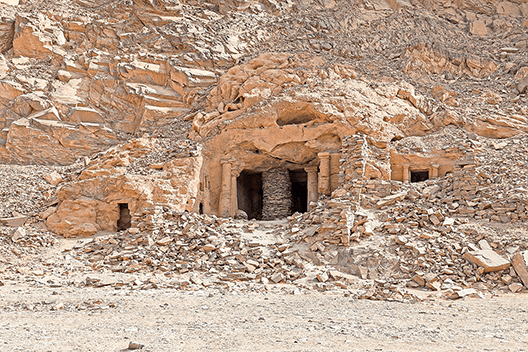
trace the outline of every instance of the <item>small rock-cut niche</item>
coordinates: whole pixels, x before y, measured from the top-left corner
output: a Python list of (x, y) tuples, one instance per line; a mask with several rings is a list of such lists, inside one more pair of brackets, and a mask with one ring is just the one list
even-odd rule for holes
[(314, 120), (314, 116), (307, 114), (303, 114), (301, 115), (295, 115), (283, 116), (278, 119), (276, 121), (279, 126), (290, 125), (304, 124)]
[(421, 182), (429, 179), (429, 171), (411, 171), (410, 173), (411, 175), (410, 180), (412, 183), (417, 182)]
[(131, 227), (131, 218), (130, 211), (128, 207), (128, 203), (119, 203), (119, 212), (120, 216), (118, 221), (117, 224), (118, 231), (122, 231), (127, 229)]

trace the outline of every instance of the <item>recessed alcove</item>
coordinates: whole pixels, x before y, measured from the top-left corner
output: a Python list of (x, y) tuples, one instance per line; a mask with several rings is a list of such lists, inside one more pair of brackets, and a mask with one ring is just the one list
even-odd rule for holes
[(131, 227), (131, 217), (129, 208), (128, 203), (120, 203), (118, 204), (119, 208), (119, 214), (120, 216), (117, 223), (117, 227), (118, 231), (123, 231)]
[(237, 196), (238, 208), (244, 211), (248, 215), (248, 219), (255, 219), (260, 220), (262, 217), (262, 198), (263, 194), (262, 185), (262, 173), (247, 170), (243, 170), (237, 179)]
[(414, 183), (417, 182), (421, 182), (429, 179), (429, 171), (425, 170), (426, 171), (412, 171), (411, 169), (410, 174), (410, 182)]

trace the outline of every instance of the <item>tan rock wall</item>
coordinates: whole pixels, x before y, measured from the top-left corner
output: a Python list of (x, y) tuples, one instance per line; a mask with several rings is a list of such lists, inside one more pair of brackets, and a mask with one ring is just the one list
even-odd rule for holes
[[(231, 166), (237, 172), (248, 170), (259, 172), (279, 167), (303, 169), (308, 166), (318, 166), (320, 162), (319, 152), (331, 152), (330, 192), (355, 178), (352, 174), (339, 178), (340, 158), (336, 156), (343, 151), (342, 138), (358, 133), (368, 137), (369, 145), (364, 152), (361, 148), (350, 155), (343, 156), (346, 163), (355, 158), (359, 164), (366, 159), (364, 177), (388, 180), (391, 174), (391, 157), (387, 144), (394, 136), (409, 135), (422, 135), (458, 120), (435, 113), (430, 101), (415, 93), (413, 87), (408, 84), (379, 86), (373, 89), (359, 80), (354, 79), (355, 75), (345, 68), (333, 67), (323, 74), (314, 68), (318, 58), (311, 58), (304, 61), (281, 54), (260, 56), (244, 65), (234, 67), (220, 78), (218, 86), (212, 90), (208, 99), (210, 112), (206, 114), (197, 114), (193, 123), (194, 137), (204, 143), (205, 168), (210, 175), (209, 210), (218, 214), (222, 184), (221, 160), (230, 160)], [(315, 103), (309, 89), (305, 90), (301, 83), (318, 82), (320, 92)], [(330, 99), (321, 98), (321, 93), (331, 89)], [(335, 90), (347, 95), (347, 99), (341, 99)], [(442, 167), (441, 171), (452, 170), (452, 166)], [(247, 94), (258, 90), (267, 94)]]
[(77, 179), (61, 187), (58, 191), (59, 205), (57, 210), (47, 218), (46, 223), (50, 230), (67, 237), (78, 237), (89, 236), (100, 231), (117, 231), (117, 222), (119, 218), (119, 203), (127, 204), (133, 220), (141, 215), (143, 209), (155, 205), (162, 205), (178, 211), (198, 211), (199, 206), (196, 201), (199, 193), (200, 174), (202, 170), (202, 157), (175, 158), (160, 164), (152, 164), (150, 167), (152, 171), (149, 175), (143, 175), (127, 172), (127, 168), (161, 147), (154, 140), (138, 139), (116, 147), (107, 152), (98, 160), (83, 170)]

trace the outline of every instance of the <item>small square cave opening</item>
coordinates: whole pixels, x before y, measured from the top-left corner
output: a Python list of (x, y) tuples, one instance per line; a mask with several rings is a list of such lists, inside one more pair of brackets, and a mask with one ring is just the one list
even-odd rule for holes
[(412, 183), (417, 182), (421, 182), (429, 179), (429, 171), (410, 171), (410, 180)]
[(120, 216), (118, 221), (117, 224), (118, 231), (123, 231), (131, 227), (131, 218), (130, 211), (128, 205), (128, 203), (120, 203), (118, 204), (119, 208), (119, 214)]

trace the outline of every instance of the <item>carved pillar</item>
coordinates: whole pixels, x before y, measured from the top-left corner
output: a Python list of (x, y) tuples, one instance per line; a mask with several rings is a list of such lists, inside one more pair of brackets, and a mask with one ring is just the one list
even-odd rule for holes
[(410, 179), (409, 165), (403, 165), (403, 182), (405, 183), (409, 183)]
[(320, 161), (319, 170), (319, 193), (326, 195), (330, 195), (331, 191), (330, 182), (330, 153), (328, 152), (318, 153), (318, 156)]
[(231, 189), (232, 181), (231, 162), (227, 160), (222, 160), (222, 183), (220, 196), (219, 209), (219, 217), (229, 217), (231, 212)]
[(440, 165), (435, 163), (434, 162), (431, 166), (430, 178), (438, 178), (439, 176), (439, 169)]
[(318, 183), (317, 174), (318, 168), (317, 166), (314, 166), (310, 167), (304, 168), (307, 173), (307, 190), (308, 194), (307, 199), (307, 209), (310, 210), (312, 209), (311, 202), (317, 202), (318, 198)]
[(240, 171), (232, 168), (231, 173), (231, 179), (230, 200), (230, 215), (233, 217), (238, 209), (238, 196), (237, 192), (238, 190), (237, 183), (237, 179), (240, 173)]

